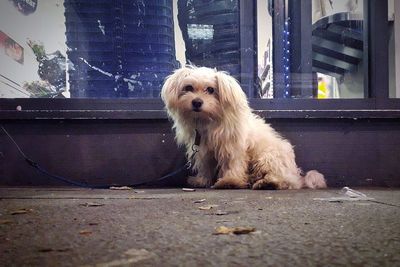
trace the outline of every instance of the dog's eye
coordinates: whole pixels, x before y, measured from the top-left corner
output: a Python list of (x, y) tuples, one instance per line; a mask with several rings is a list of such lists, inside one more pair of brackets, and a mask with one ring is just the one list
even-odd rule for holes
[(213, 94), (215, 90), (214, 88), (210, 87), (209, 87), (206, 89), (209, 94)]
[(193, 92), (194, 88), (190, 85), (188, 85), (184, 87), (183, 90), (184, 91), (189, 92)]

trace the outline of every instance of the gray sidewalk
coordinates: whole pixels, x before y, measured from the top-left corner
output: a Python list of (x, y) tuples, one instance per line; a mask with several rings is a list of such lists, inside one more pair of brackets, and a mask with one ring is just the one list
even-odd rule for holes
[[(117, 190), (93, 190), (66, 188), (0, 188), (0, 266), (213, 266), (367, 266), (400, 266), (400, 189), (357, 189), (374, 199), (355, 201), (351, 199), (331, 199), (342, 196), (337, 189), (315, 191), (309, 190), (287, 191), (217, 190), (197, 190), (193, 192), (185, 192), (180, 189), (141, 189), (125, 191)], [(219, 226), (232, 227), (245, 227), (245, 234), (215, 234)]]

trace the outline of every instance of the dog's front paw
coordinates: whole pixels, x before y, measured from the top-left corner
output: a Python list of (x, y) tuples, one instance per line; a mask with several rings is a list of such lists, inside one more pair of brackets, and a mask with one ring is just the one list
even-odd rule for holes
[(204, 188), (210, 186), (209, 180), (207, 178), (199, 176), (193, 177), (195, 176), (192, 176), (188, 178), (187, 182), (191, 187), (200, 188)]
[(252, 189), (257, 190), (274, 190), (289, 189), (289, 185), (285, 182), (283, 181), (280, 182), (276, 180), (260, 179), (262, 180), (259, 180), (252, 185)]
[(249, 187), (249, 184), (245, 181), (240, 179), (228, 178), (221, 178), (217, 180), (217, 181), (213, 186), (212, 188), (217, 189), (245, 189)]

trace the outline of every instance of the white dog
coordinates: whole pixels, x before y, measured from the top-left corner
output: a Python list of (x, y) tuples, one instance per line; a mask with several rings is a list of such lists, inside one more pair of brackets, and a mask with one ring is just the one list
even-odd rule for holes
[(254, 189), (289, 189), (312, 188), (326, 188), (326, 183), (323, 175), (316, 171), (309, 171), (304, 177), (295, 162), (295, 156), (292, 145), (275, 131), (271, 126), (265, 123), (263, 119), (252, 113), (245, 94), (236, 80), (227, 74), (213, 69), (202, 67), (187, 66), (177, 70), (166, 79), (161, 94), (169, 115), (173, 119), (177, 143), (186, 146), (187, 156), (192, 162), (198, 176), (189, 178), (188, 183), (195, 187), (210, 187), (216, 179), (213, 188), (246, 188), (250, 186)]

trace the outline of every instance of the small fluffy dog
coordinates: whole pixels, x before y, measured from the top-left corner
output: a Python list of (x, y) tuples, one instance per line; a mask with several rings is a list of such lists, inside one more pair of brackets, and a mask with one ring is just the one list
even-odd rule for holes
[(203, 67), (188, 66), (177, 70), (166, 79), (162, 89), (161, 96), (166, 106), (168, 114), (173, 119), (177, 143), (186, 146), (186, 152), (188, 159), (192, 161), (194, 171), (198, 173), (196, 177), (190, 177), (188, 183), (193, 187), (237, 188), (272, 189), (326, 188), (326, 183), (323, 175), (316, 171), (310, 171), (304, 176), (296, 164), (293, 146), (261, 118), (254, 114), (248, 104), (246, 96), (237, 81), (226, 73)]

